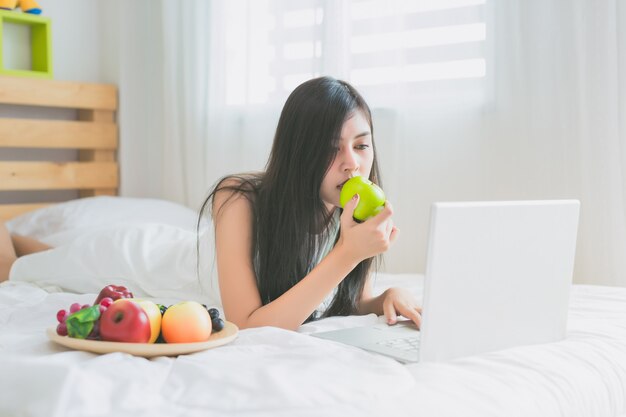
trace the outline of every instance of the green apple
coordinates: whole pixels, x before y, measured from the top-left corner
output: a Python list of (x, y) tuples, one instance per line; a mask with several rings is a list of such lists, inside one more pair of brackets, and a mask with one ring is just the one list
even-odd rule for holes
[(375, 184), (363, 177), (356, 176), (349, 179), (342, 187), (340, 195), (340, 203), (342, 208), (355, 194), (359, 194), (360, 199), (358, 204), (354, 211), (353, 217), (359, 221), (364, 221), (371, 217), (375, 216), (379, 212), (383, 210), (386, 199), (383, 190)]

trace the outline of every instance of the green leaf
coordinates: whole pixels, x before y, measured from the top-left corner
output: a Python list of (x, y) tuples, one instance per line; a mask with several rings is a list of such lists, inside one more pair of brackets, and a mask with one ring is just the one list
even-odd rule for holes
[(90, 334), (93, 329), (95, 323), (100, 317), (100, 312), (99, 305), (94, 305), (94, 306), (80, 310), (67, 317), (66, 322), (67, 329), (69, 337), (84, 339)]

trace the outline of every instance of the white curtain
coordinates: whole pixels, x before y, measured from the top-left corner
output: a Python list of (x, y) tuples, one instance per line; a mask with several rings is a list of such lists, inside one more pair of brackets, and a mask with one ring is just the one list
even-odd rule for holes
[(497, 99), (491, 122), (496, 128), (497, 136), (491, 137), (491, 158), (496, 164), (491, 187), (502, 189), (496, 194), (515, 197), (518, 190), (531, 197), (571, 196), (581, 199), (581, 215), (575, 275), (578, 282), (597, 283), (626, 286), (626, 39), (626, 3), (620, 0), (566, 1), (495, 2), (496, 37), (500, 37), (495, 50)]
[(228, 2), (196, 0), (191, 0), (184, 3), (162, 1), (163, 36), (164, 104), (164, 118), (162, 122), (164, 129), (163, 196), (195, 208), (199, 207), (213, 184), (224, 175), (246, 171), (262, 170), (278, 118), (279, 104), (275, 102), (246, 106), (230, 105), (227, 98), (229, 80), (236, 81), (235, 89), (244, 89), (248, 80), (228, 78), (229, 73), (242, 69), (235, 65), (227, 65), (227, 61), (233, 59), (228, 52), (232, 47), (232, 33), (242, 26), (254, 21), (254, 17), (242, 9), (245, 14), (237, 16), (227, 16), (236, 9), (225, 10)]
[(215, 179), (229, 173), (262, 169), (268, 155), (280, 109), (291, 89), (306, 78), (327, 74), (350, 81), (364, 94), (374, 112), (374, 126), (386, 193), (396, 208), (400, 239), (386, 257), (385, 269), (392, 272), (420, 272), (424, 270), (429, 208), (432, 201), (455, 200), (580, 198), (581, 216), (575, 273), (575, 282), (626, 286), (626, 3), (622, 0), (553, 0), (311, 1), (243, 0), (217, 1), (188, 0), (184, 4), (162, 1), (162, 60), (164, 103), (162, 120), (153, 120), (164, 129), (163, 196), (196, 208)]

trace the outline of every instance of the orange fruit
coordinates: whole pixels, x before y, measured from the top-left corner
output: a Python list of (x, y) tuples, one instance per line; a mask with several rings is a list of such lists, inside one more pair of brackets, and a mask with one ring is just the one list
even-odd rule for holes
[(185, 301), (170, 306), (165, 312), (162, 318), (161, 325), (161, 333), (164, 339), (168, 343), (186, 343), (203, 342), (208, 340), (211, 334), (212, 328), (212, 324), (210, 316), (208, 312), (200, 303), (193, 301)]

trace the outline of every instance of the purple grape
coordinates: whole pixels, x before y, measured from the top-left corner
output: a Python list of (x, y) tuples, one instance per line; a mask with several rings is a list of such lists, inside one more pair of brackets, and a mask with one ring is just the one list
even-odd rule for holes
[(100, 320), (98, 320), (94, 322), (94, 326), (92, 330), (88, 336), (87, 335), (87, 339), (94, 340), (98, 340), (100, 335), (99, 329), (100, 325)]
[(211, 308), (207, 310), (212, 320), (218, 318), (219, 318), (219, 310), (218, 310), (215, 308)]
[(73, 303), (70, 307), (70, 314), (75, 313), (75, 312), (80, 310), (82, 306), (78, 303)]
[(221, 318), (217, 317), (217, 318), (212, 319), (212, 330), (218, 332), (222, 330), (224, 328), (225, 324), (225, 323)]
[(58, 324), (56, 330), (58, 335), (63, 336), (67, 336), (68, 332), (67, 333), (67, 328), (66, 323), (63, 322)]
[(68, 314), (67, 310), (63, 309), (57, 312), (57, 319), (59, 323), (65, 323), (66, 317), (67, 319)]

